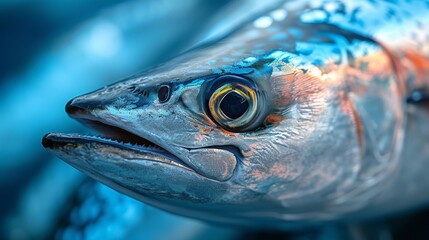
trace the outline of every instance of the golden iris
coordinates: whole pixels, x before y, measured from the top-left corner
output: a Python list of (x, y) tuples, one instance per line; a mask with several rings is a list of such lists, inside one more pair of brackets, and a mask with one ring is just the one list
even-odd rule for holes
[(255, 118), (257, 107), (257, 95), (254, 90), (242, 84), (238, 83), (232, 84), (228, 83), (223, 85), (213, 92), (209, 100), (209, 109), (212, 116), (216, 122), (225, 128), (232, 129), (243, 127), (250, 123)]

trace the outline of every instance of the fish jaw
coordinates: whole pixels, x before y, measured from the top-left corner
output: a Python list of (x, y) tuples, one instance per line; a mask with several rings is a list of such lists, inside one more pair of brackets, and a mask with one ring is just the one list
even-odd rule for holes
[[(42, 143), (44, 147), (72, 166), (94, 179), (120, 192), (152, 206), (177, 214), (207, 221), (221, 222), (233, 225), (262, 227), (256, 221), (259, 211), (274, 211), (278, 206), (269, 200), (265, 199), (259, 194), (249, 190), (231, 180), (221, 182), (203, 176), (184, 164), (177, 157), (162, 150), (139, 146), (99, 137), (70, 134), (49, 133), (43, 137)], [(248, 211), (256, 211), (256, 216), (250, 214), (248, 218), (242, 218), (241, 213)]]
[[(52, 133), (46, 135), (42, 141), (43, 146), (68, 163), (91, 177), (121, 192), (131, 196), (141, 201), (169, 210), (177, 212), (172, 206), (179, 205), (197, 204), (213, 200), (215, 196), (227, 190), (227, 184), (209, 179), (197, 173), (173, 155), (163, 150), (133, 145), (99, 137), (70, 134), (58, 134)], [(207, 186), (218, 191), (206, 191)], [(166, 202), (168, 207), (163, 207)]]

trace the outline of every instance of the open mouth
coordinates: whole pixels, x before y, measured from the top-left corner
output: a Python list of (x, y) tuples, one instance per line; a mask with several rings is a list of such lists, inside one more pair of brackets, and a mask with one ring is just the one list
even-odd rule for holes
[(96, 120), (84, 119), (79, 119), (79, 121), (97, 131), (102, 136), (74, 134), (50, 133), (43, 137), (42, 143), (45, 148), (54, 149), (70, 145), (86, 144), (95, 143), (113, 148), (117, 148), (130, 151), (136, 152), (136, 156), (140, 156), (132, 160), (137, 160), (154, 161), (176, 166), (189, 170), (194, 171), (176, 156), (160, 146), (149, 140), (117, 127), (106, 124)]
[[(206, 178), (217, 181), (227, 181), (232, 177), (236, 168), (240, 152), (238, 148), (231, 145), (187, 147), (168, 144), (155, 133), (143, 129), (135, 130), (127, 130), (134, 129), (134, 125), (128, 126), (129, 121), (118, 120), (116, 116), (109, 113), (105, 115), (106, 111), (106, 99), (96, 100), (90, 95), (84, 95), (71, 100), (66, 106), (66, 112), (73, 118), (95, 130), (101, 135), (101, 137), (93, 135), (68, 134), (52, 133), (45, 135), (42, 141), (43, 146), (49, 149), (69, 163), (81, 164), (78, 159), (82, 159), (85, 161), (95, 160), (93, 163), (100, 162), (106, 162), (118, 160), (117, 166), (126, 166), (122, 161), (129, 161), (152, 164), (155, 162), (181, 168)], [(150, 119), (146, 125), (142, 119), (139, 126), (155, 124)], [(139, 134), (134, 134), (137, 130)], [(101, 96), (96, 95), (98, 99)]]

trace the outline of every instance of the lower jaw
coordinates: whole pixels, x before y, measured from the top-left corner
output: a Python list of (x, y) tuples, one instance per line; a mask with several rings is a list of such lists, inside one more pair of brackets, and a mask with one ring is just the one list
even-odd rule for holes
[(43, 136), (42, 145), (46, 148), (55, 151), (64, 148), (75, 148), (79, 146), (88, 146), (89, 149), (92, 147), (88, 145), (99, 145), (98, 149), (102, 146), (103, 150), (106, 154), (114, 149), (117, 154), (121, 151), (123, 151), (122, 155), (126, 155), (125, 161), (148, 161), (159, 162), (183, 168), (192, 171), (192, 169), (187, 166), (174, 155), (163, 149), (155, 146), (144, 145), (140, 145), (136, 143), (124, 142), (108, 138), (87, 135), (75, 134), (70, 134), (50, 133)]

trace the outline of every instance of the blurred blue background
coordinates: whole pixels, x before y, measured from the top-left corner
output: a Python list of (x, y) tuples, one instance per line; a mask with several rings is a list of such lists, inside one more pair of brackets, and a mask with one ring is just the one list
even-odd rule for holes
[[(199, 232), (208, 227), (202, 223), (178, 217), (153, 209), (93, 181), (44, 150), (40, 143), (42, 135), (50, 131), (65, 132), (85, 131), (79, 124), (68, 118), (64, 111), (65, 103), (71, 98), (113, 82), (172, 57), (203, 38), (202, 30), (208, 27), (212, 18), (227, 5), (228, 1), (213, 1), (209, 2), (192, 0), (173, 1), (159, 0), (135, 0), (131, 1), (103, 0), (88, 1), (78, 0), (51, 1), (8, 0), (0, 2), (0, 109), (0, 197), (0, 239), (44, 239), (48, 238), (69, 239), (99, 239), (138, 238), (149, 239), (172, 238), (179, 239), (198, 238)], [(215, 229), (216, 236), (231, 235), (231, 231)]]
[[(39, 142), (46, 132), (82, 132), (86, 130), (68, 117), (64, 111), (65, 104), (71, 98), (119, 80), (172, 57), (218, 31), (225, 30), (233, 20), (240, 21), (238, 14), (234, 19), (223, 19), (222, 11), (232, 11), (238, 3), (225, 0), (212, 1), (184, 0), (179, 1), (165, 0), (96, 0), (92, 1), (74, 0), (55, 1), (51, 0), (2, 0), (0, 4), (0, 192), (0, 239), (220, 239), (234, 239), (283, 238), (284, 234), (272, 233), (243, 233), (248, 231), (210, 225), (197, 221), (175, 216), (150, 207), (118, 193), (103, 185), (96, 183), (44, 150)], [(400, 227), (395, 233), (395, 239), (402, 239), (422, 230), (420, 219), (428, 219), (425, 213), (406, 221), (395, 219), (388, 223)], [(343, 238), (335, 231), (328, 229), (325, 235), (321, 235), (320, 239)], [(258, 7), (258, 1), (253, 0), (249, 11)]]

